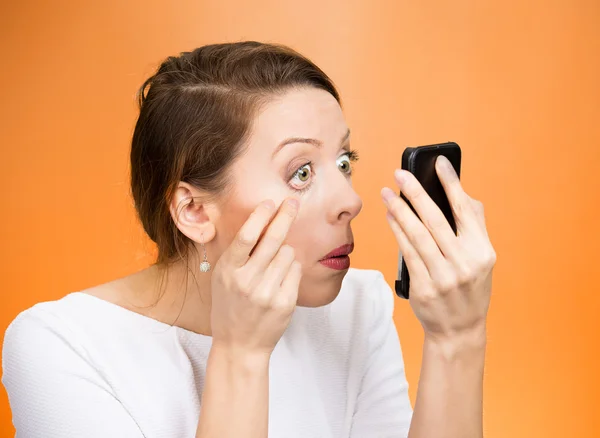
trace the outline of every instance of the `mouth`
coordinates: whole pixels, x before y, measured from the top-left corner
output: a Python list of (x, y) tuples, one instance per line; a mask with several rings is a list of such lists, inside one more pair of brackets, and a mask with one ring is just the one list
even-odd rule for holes
[(335, 270), (347, 270), (350, 266), (350, 261), (349, 254), (353, 251), (354, 247), (354, 243), (351, 243), (340, 246), (329, 253), (319, 261), (322, 265)]

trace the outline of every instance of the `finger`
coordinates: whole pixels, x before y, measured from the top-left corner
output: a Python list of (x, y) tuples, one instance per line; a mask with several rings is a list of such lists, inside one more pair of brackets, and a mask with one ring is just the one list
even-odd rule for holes
[(256, 272), (264, 272), (279, 250), (285, 239), (291, 225), (295, 219), (298, 209), (298, 200), (291, 198), (283, 202), (278, 212), (271, 222), (264, 234), (260, 239), (255, 250), (246, 264), (249, 271)]
[(457, 260), (460, 256), (456, 246), (457, 238), (448, 221), (440, 209), (413, 174), (405, 170), (398, 169), (395, 173), (396, 180), (401, 191), (411, 204), (417, 213), (421, 221), (433, 237), (438, 247), (447, 258), (452, 261)]
[(465, 192), (457, 174), (449, 160), (445, 157), (441, 155), (436, 159), (435, 168), (447, 196), (452, 209), (458, 233), (465, 231), (477, 224), (476, 215), (471, 205), (470, 198)]
[(395, 236), (398, 243), (400, 252), (409, 272), (410, 275), (414, 282), (428, 281), (430, 277), (428, 270), (423, 261), (390, 211), (386, 212), (386, 218)]
[(476, 219), (480, 229), (485, 237), (489, 239), (489, 236), (486, 225), (484, 206), (482, 202), (472, 198), (470, 198), (471, 205), (475, 213)]
[(282, 294), (281, 299), (286, 303), (291, 306), (296, 304), (298, 297), (298, 293), (300, 282), (302, 275), (302, 269), (301, 264), (297, 261), (293, 261), (282, 283), (281, 288), (281, 292)]
[(382, 189), (382, 195), (390, 212), (406, 236), (408, 240), (423, 261), (429, 273), (432, 277), (447, 270), (448, 261), (444, 257), (431, 234), (403, 199), (399, 197), (389, 188)]
[(276, 211), (275, 204), (271, 199), (260, 203), (242, 226), (235, 237), (233, 243), (229, 247), (226, 252), (229, 259), (234, 265), (239, 267), (244, 265), (247, 261), (251, 252), (255, 246), (264, 229), (269, 223)]
[[(431, 293), (433, 287), (443, 284), (453, 277), (449, 271), (438, 273), (436, 278), (431, 276), (422, 260), (397, 222), (392, 214), (388, 210), (386, 217), (398, 241), (400, 249), (410, 275), (410, 283), (411, 285), (410, 298), (413, 302), (416, 300), (430, 299), (424, 295)], [(455, 301), (465, 300), (460, 296), (459, 298), (452, 298), (452, 302), (448, 305), (454, 306), (451, 308), (457, 308), (461, 303), (456, 304)], [(422, 285), (427, 285), (423, 287), (412, 288), (417, 284)]]
[(266, 287), (266, 289), (279, 289), (281, 286), (284, 279), (287, 275), (291, 265), (294, 261), (295, 255), (295, 251), (290, 245), (283, 245), (279, 250), (268, 267), (265, 272), (263, 283)]

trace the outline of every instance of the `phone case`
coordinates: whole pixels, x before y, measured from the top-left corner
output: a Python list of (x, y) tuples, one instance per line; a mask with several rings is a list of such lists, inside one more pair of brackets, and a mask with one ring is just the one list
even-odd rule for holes
[[(451, 162), (458, 176), (460, 177), (461, 159), (461, 150), (458, 144), (454, 142), (449, 142), (438, 144), (406, 148), (402, 157), (402, 168), (412, 173), (421, 184), (427, 193), (438, 206), (445, 216), (456, 235), (456, 226), (453, 214), (448, 199), (435, 169), (435, 163), (438, 156), (443, 154)], [(399, 253), (398, 278), (395, 283), (395, 292), (399, 297), (409, 299), (410, 278), (408, 270), (401, 253)], [(402, 193), (400, 195), (408, 204), (413, 211), (418, 216), (414, 208)]]

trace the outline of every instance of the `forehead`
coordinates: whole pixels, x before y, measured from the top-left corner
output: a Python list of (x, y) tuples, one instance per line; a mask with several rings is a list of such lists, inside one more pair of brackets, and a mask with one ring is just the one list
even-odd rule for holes
[(251, 138), (251, 144), (269, 146), (274, 148), (283, 140), (290, 137), (306, 137), (318, 139), (327, 144), (332, 142), (339, 143), (340, 138), (345, 134), (348, 129), (340, 106), (334, 97), (329, 93), (323, 90), (314, 88), (302, 88), (291, 90), (267, 102), (258, 113), (254, 121)]

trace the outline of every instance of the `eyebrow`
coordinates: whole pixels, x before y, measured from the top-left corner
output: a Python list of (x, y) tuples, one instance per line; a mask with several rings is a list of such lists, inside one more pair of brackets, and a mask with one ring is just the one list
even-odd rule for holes
[[(292, 137), (286, 139), (280, 143), (274, 151), (273, 156), (274, 156), (282, 149), (288, 144), (297, 143), (302, 143), (311, 144), (318, 148), (323, 147), (323, 142), (317, 139), (310, 138), (296, 137)], [(350, 135), (350, 131), (349, 128), (341, 140), (339, 145), (342, 145), (349, 139)]]

